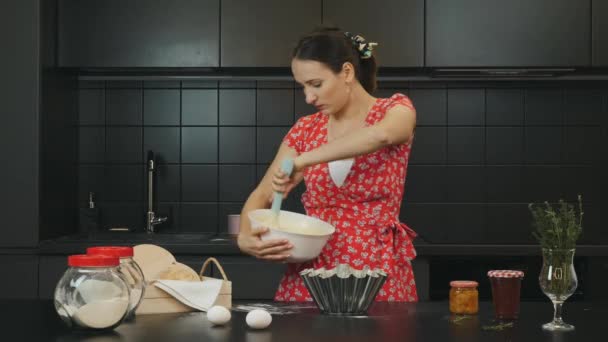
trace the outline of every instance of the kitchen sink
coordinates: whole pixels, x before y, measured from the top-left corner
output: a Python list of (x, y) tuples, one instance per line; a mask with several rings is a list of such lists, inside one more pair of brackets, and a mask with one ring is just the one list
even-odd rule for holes
[(178, 243), (182, 244), (195, 243), (200, 243), (209, 242), (215, 234), (211, 233), (201, 233), (197, 234), (193, 233), (154, 233), (150, 234), (146, 233), (116, 232), (99, 232), (95, 234), (71, 236), (71, 237), (78, 240), (83, 240), (104, 242), (105, 241), (109, 242), (140, 243)]

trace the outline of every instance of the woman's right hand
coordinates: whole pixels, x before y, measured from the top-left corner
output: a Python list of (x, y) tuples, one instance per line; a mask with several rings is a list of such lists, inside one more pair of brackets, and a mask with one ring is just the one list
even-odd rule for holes
[[(272, 188), (273, 192), (283, 193), (283, 199), (285, 199), (291, 190), (298, 184), (301, 179), (301, 172), (295, 172), (290, 176), (284, 173), (279, 167), (274, 171), (272, 178)], [(272, 203), (272, 195), (270, 200)]]
[(254, 231), (252, 230), (248, 232), (241, 231), (238, 236), (237, 241), (239, 247), (241, 251), (262, 260), (278, 262), (285, 262), (290, 255), (288, 251), (292, 249), (293, 245), (287, 240), (274, 240), (262, 241), (261, 236), (267, 232), (268, 232), (268, 228), (262, 228)]

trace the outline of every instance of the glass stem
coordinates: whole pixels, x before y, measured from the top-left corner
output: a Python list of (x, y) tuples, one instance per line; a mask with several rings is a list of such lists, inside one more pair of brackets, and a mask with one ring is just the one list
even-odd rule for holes
[(554, 317), (553, 321), (561, 323), (562, 321), (562, 308), (563, 302), (554, 302)]

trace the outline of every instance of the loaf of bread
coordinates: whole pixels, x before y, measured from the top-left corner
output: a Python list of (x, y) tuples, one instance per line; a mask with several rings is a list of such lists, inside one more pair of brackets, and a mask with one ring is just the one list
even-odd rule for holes
[(191, 268), (181, 263), (177, 262), (172, 264), (165, 270), (160, 273), (158, 279), (169, 280), (197, 281), (200, 281), (199, 275)]

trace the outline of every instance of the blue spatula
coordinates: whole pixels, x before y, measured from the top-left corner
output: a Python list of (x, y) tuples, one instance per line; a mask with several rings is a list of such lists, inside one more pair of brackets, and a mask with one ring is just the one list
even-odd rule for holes
[[(274, 194), (271, 210), (273, 215), (274, 225), (278, 227), (278, 215), (279, 215), (283, 198), (283, 194), (275, 191)], [(287, 158), (282, 161), (281, 166), (281, 171), (287, 175), (291, 175), (294, 165), (293, 159)]]

